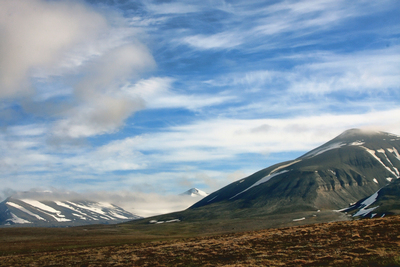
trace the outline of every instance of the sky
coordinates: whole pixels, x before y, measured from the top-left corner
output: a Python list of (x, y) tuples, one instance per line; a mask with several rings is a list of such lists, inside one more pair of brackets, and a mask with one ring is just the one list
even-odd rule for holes
[(85, 0), (0, 0), (0, 195), (2, 199), (18, 191), (35, 191), (71, 192), (100, 199), (105, 198), (131, 210), (140, 210), (145, 214), (181, 209), (186, 203), (175, 196), (193, 187), (210, 193), (230, 183), (276, 163), (294, 159), (351, 128), (364, 128), (400, 134), (400, 3), (396, 0), (369, 1), (319, 0), (266, 1), (250, 0), (225, 1)]

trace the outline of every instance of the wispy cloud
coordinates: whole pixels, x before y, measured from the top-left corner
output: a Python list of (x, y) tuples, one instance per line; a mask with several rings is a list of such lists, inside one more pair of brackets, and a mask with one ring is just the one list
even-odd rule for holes
[[(269, 46), (274, 49), (277, 49), (283, 45), (287, 46), (290, 43), (294, 47), (305, 41), (299, 41), (300, 37), (308, 36), (312, 39), (319, 39), (322, 37), (314, 36), (310, 36), (330, 29), (334, 29), (353, 18), (376, 12), (390, 8), (392, 3), (389, 1), (377, 5), (373, 3), (367, 3), (360, 1), (349, 3), (345, 1), (330, 1), (310, 1), (306, 3), (303, 1), (282, 1), (261, 6), (259, 2), (250, 1), (245, 3), (241, 2), (230, 5), (226, 12), (228, 18), (226, 24), (230, 26), (222, 28), (219, 32), (210, 34), (199, 34), (186, 36), (182, 37), (182, 43), (186, 43), (194, 48), (202, 50), (209, 49), (231, 49), (235, 47), (241, 46), (241, 49), (249, 49), (253, 48), (264, 49)], [(261, 44), (255, 40), (266, 39), (267, 43)], [(292, 40), (298, 40), (296, 45)], [(237, 22), (242, 20), (242, 24)], [(306, 41), (303, 45), (307, 45)]]
[(123, 88), (124, 92), (132, 97), (139, 97), (145, 101), (146, 108), (152, 109), (173, 108), (183, 108), (191, 110), (197, 110), (209, 106), (217, 105), (234, 100), (235, 97), (231, 95), (217, 94), (203, 94), (199, 93), (193, 94), (187, 94), (176, 92), (174, 92), (173, 87), (174, 79), (166, 77), (163, 78), (159, 77), (154, 77), (141, 80), (131, 86), (126, 86)]

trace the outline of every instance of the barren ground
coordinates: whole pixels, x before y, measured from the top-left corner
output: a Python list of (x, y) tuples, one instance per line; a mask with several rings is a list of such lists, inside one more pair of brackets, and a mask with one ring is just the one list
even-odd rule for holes
[(143, 235), (125, 228), (111, 226), (100, 228), (99, 227), (66, 229), (18, 228), (0, 229), (0, 266), (7, 266), (328, 266), (400, 266), (400, 216), (394, 216), (385, 218), (339, 222), (246, 232), (194, 237), (179, 237), (179, 235), (169, 238), (165, 235)]

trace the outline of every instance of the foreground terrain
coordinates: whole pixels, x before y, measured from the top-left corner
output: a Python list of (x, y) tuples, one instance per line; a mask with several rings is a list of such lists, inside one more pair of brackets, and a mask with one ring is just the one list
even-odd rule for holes
[[(339, 266), (400, 266), (400, 216), (394, 216), (385, 218), (317, 224), (247, 232), (229, 233), (191, 237), (174, 232), (166, 225), (153, 225), (148, 227), (162, 227), (152, 232), (146, 232), (130, 229), (131, 225), (65, 228), (60, 229), (38, 228), (18, 228), (0, 229), (0, 266), (281, 266), (319, 266), (324, 265)], [(178, 229), (179, 224), (175, 224), (174, 229)]]

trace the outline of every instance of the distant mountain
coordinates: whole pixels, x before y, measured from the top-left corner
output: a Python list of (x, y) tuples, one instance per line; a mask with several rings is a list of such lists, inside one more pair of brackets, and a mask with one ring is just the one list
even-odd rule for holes
[(400, 160), (400, 136), (382, 132), (372, 132), (356, 129), (352, 129), (345, 132), (328, 142), (296, 159), (274, 165), (228, 185), (202, 199), (189, 208), (192, 215), (194, 211), (205, 212), (210, 216), (246, 217), (288, 213), (303, 211), (336, 210), (346, 207), (350, 204), (369, 197), (381, 189), (378, 196), (392, 187), (387, 185), (399, 178)]
[(188, 190), (181, 194), (179, 194), (185, 196), (187, 195), (193, 197), (205, 197), (209, 195), (205, 192), (196, 188), (192, 188)]
[(0, 225), (18, 225), (41, 226), (73, 226), (91, 224), (107, 224), (124, 222), (130, 220), (140, 219), (141, 217), (133, 214), (113, 204), (103, 202), (83, 201), (39, 201), (31, 199), (18, 199), (10, 197), (0, 204)]

